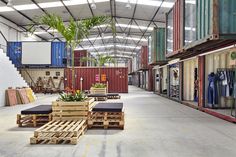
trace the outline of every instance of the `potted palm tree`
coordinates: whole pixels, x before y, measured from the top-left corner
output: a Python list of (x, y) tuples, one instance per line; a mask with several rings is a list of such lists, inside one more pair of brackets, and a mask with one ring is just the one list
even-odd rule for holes
[(39, 18), (39, 23), (46, 25), (55, 30), (59, 33), (65, 38), (67, 45), (68, 49), (71, 51), (71, 55), (72, 61), (71, 59), (72, 75), (72, 88), (73, 90), (75, 86), (75, 82), (74, 61), (74, 51), (75, 49), (79, 44), (82, 40), (84, 38), (88, 36), (89, 34), (90, 29), (91, 29), (96, 26), (104, 24), (110, 23), (110, 17), (104, 16), (95, 16), (91, 18), (76, 21), (72, 19), (71, 18), (69, 24), (65, 24), (60, 16), (58, 16), (54, 14), (46, 14)]

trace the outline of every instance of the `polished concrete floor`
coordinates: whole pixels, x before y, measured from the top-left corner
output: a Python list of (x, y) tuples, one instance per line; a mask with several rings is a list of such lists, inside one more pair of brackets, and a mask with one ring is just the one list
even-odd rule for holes
[(16, 115), (20, 110), (28, 108), (37, 104), (48, 104), (57, 97), (55, 96), (45, 95), (47, 96), (40, 95), (38, 100), (34, 104), (22, 105), (11, 107), (4, 107), (0, 108), (0, 157), (236, 157), (236, 125), (211, 116), (178, 103), (142, 90), (135, 87), (129, 87), (129, 94), (122, 94), (122, 99), (118, 101), (124, 102), (125, 110), (125, 130), (100, 130), (98, 129), (88, 130), (84, 136), (80, 138), (77, 145), (29, 145), (29, 139), (33, 134), (33, 128), (18, 128), (15, 123), (16, 119)]

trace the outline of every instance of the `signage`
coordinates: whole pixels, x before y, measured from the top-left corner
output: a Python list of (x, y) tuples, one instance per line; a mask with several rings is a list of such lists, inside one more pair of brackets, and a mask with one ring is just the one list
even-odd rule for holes
[(95, 81), (99, 82), (100, 81), (99, 76), (99, 74), (96, 74), (95, 79)]
[(102, 74), (101, 77), (101, 81), (104, 82), (107, 80), (106, 74)]

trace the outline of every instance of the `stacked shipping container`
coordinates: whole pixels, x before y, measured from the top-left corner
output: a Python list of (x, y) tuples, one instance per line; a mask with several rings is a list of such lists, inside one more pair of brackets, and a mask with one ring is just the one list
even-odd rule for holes
[(166, 47), (167, 45), (166, 55), (167, 57), (184, 58), (190, 57), (213, 49), (218, 48), (234, 43), (236, 39), (236, 17), (235, 19), (236, 1), (234, 0), (207, 0), (209, 1), (201, 0), (177, 0), (174, 6), (167, 15), (167, 24), (166, 26), (167, 30), (167, 34)]
[[(59, 68), (66, 67), (66, 62), (67, 54), (66, 43), (64, 42), (51, 42), (51, 65), (47, 65), (47, 68), (51, 67), (56, 68), (54, 67)], [(21, 67), (23, 66), (21, 61), (22, 55), (22, 42), (8, 42), (7, 47), (7, 54), (12, 62), (16, 67)], [(32, 65), (34, 67), (43, 67), (43, 65)], [(31, 66), (30, 65), (26, 65), (29, 66)]]

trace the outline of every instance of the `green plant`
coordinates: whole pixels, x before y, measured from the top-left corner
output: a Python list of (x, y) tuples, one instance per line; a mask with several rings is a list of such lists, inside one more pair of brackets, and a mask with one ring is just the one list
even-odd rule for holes
[[(65, 39), (68, 47), (72, 53), (72, 59), (71, 63), (72, 69), (72, 76), (75, 76), (74, 67), (74, 51), (75, 49), (82, 40), (84, 38), (88, 36), (89, 34), (90, 29), (91, 29), (95, 26), (112, 22), (110, 17), (104, 16), (94, 16), (94, 17), (82, 20), (75, 21), (74, 19), (70, 19), (70, 21), (68, 25), (64, 23), (61, 17), (57, 15), (53, 14), (46, 14), (44, 15), (38, 19), (39, 23), (42, 24), (46, 25), (53, 29), (57, 30)], [(75, 77), (72, 77), (72, 88), (74, 88), (75, 81)]]
[(100, 83), (96, 83), (91, 85), (93, 86), (91, 87), (96, 88), (106, 88), (106, 84)]
[(61, 101), (68, 102), (75, 102), (82, 101), (86, 99), (86, 96), (83, 92), (79, 91), (75, 91), (77, 92), (72, 92), (64, 93), (60, 94), (59, 100)]

